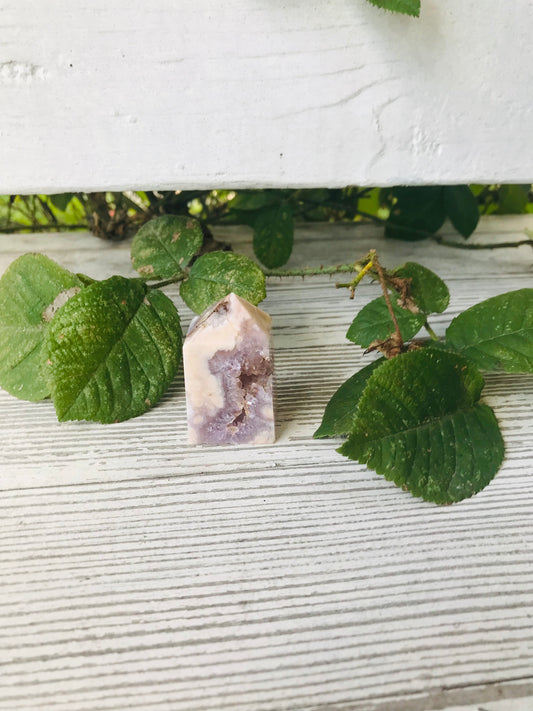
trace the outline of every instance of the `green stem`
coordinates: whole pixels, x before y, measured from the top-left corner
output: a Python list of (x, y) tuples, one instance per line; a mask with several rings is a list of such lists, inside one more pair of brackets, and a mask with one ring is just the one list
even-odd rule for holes
[(355, 294), (355, 290), (366, 274), (370, 272), (375, 267), (372, 260), (375, 253), (373, 249), (365, 259), (366, 264), (360, 262), (356, 263), (358, 267), (359, 272), (350, 283), (337, 283), (335, 288), (348, 288), (350, 291), (350, 299), (354, 299)]
[(428, 333), (432, 341), (439, 341), (439, 339), (437, 335), (426, 320), (425, 324), (424, 322), (424, 327)]
[(40, 231), (49, 232), (66, 231), (87, 230), (89, 226), (85, 223), (80, 223), (76, 224), (70, 225), (53, 224), (43, 224), (25, 225), (21, 224), (16, 226), (0, 225), (0, 233), (9, 234), (23, 233), (42, 232)]
[[(261, 269), (266, 277), (299, 277), (324, 275), (332, 275), (342, 273), (348, 273), (361, 272), (364, 268), (366, 274), (365, 264), (360, 262), (349, 264), (344, 264), (333, 266), (308, 267), (296, 269)], [(185, 280), (188, 276), (187, 271), (163, 281), (148, 285), (148, 289), (156, 289)]]
[(178, 283), (186, 279), (189, 274), (183, 273), (175, 276), (166, 280), (149, 285), (147, 286), (150, 290), (154, 289), (158, 289), (172, 284)]
[(315, 276), (323, 274), (330, 275), (342, 273), (352, 273), (360, 271), (360, 265), (351, 263), (353, 264), (344, 264), (333, 266), (308, 267), (299, 269), (270, 269), (264, 269), (262, 270), (266, 277), (272, 277)]

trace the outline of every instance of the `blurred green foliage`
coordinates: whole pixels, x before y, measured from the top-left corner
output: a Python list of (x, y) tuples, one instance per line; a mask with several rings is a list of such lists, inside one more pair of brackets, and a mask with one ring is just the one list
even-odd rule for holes
[(340, 189), (302, 189), (155, 191), (80, 193), (67, 193), (52, 195), (0, 195), (0, 232), (7, 233), (88, 229), (101, 238), (118, 241), (131, 236), (149, 219), (162, 215), (192, 215), (199, 219), (208, 240), (210, 235), (210, 227), (218, 225), (248, 225), (254, 230), (254, 249), (259, 260), (268, 267), (281, 266), (289, 258), (292, 248), (294, 224), (305, 222), (372, 222), (382, 225), (387, 237), (405, 240), (422, 240), (435, 234), (448, 219), (455, 230), (465, 239), (474, 231), (480, 215), (533, 213), (532, 185), (456, 185), (444, 186), (373, 188), (348, 187)]

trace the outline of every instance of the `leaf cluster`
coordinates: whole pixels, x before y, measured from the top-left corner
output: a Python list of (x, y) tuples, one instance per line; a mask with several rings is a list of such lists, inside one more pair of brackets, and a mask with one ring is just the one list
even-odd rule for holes
[[(502, 370), (506, 372), (533, 372), (533, 289), (522, 289), (491, 298), (468, 309), (454, 318), (447, 329), (444, 341), (438, 341), (427, 321), (429, 314), (443, 312), (448, 304), (448, 288), (436, 274), (416, 263), (408, 263), (389, 271), (384, 270), (384, 287), (390, 291), (392, 309), (388, 309), (384, 297), (373, 300), (359, 312), (348, 329), (347, 338), (368, 350), (379, 350), (387, 356), (391, 356), (390, 343), (398, 327), (401, 334), (400, 353), (394, 357), (381, 357), (360, 370), (339, 387), (329, 402), (315, 437), (346, 436), (346, 440), (338, 451), (349, 458), (366, 465), (415, 496), (440, 504), (449, 504), (471, 496), (485, 487), (497, 473), (503, 459), (504, 446), (497, 420), (491, 408), (480, 401), (484, 380), (480, 370)], [(412, 340), (424, 325), (433, 339), (422, 343)]]
[(121, 193), (66, 193), (54, 195), (0, 196), (0, 230), (7, 232), (87, 228), (101, 238), (114, 241), (133, 236), (143, 224), (158, 216), (171, 215), (197, 218), (201, 224), (205, 242), (210, 227), (219, 224), (243, 224), (253, 228), (253, 244), (256, 257), (266, 268), (275, 269), (286, 263), (292, 251), (294, 239), (294, 223), (304, 221), (371, 221), (384, 227), (386, 235), (394, 239), (419, 240), (433, 236), (447, 218), (461, 235), (467, 238), (476, 227), (480, 215), (533, 212), (533, 196), (529, 185), (454, 185), (456, 186), (398, 187), (385, 189), (348, 187), (341, 189), (276, 189), (233, 191), (224, 190), (152, 191), (129, 191)]
[[(136, 278), (112, 277), (101, 282), (67, 270), (42, 254), (25, 254), (11, 264), (0, 280), (0, 386), (18, 398), (35, 401), (51, 397), (59, 420), (90, 420), (105, 423), (118, 422), (141, 414), (157, 403), (172, 381), (180, 364), (182, 336), (179, 316), (174, 303), (158, 288), (169, 282), (180, 282), (180, 292), (186, 304), (197, 313), (233, 291), (256, 305), (265, 297), (265, 278), (263, 272), (245, 256), (221, 251), (200, 255), (204, 236), (198, 222), (191, 217), (163, 216), (143, 225), (132, 242), (132, 263), (140, 275)], [(154, 284), (149, 282), (160, 279), (167, 280)]]
[(385, 228), (386, 237), (410, 241), (422, 240), (437, 232), (448, 218), (454, 227), (464, 238), (468, 238), (474, 231), (479, 221), (479, 210), (477, 201), (470, 188), (466, 185), (446, 186), (398, 187), (382, 191), (382, 201), (388, 206), (390, 213)]

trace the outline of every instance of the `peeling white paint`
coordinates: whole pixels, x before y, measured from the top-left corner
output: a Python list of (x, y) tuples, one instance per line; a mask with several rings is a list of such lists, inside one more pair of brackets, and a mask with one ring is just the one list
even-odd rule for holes
[(429, 158), (439, 157), (442, 153), (442, 147), (441, 143), (433, 138), (431, 132), (421, 125), (416, 125), (413, 129), (412, 141), (411, 142), (414, 153)]
[(6, 62), (0, 63), (0, 83), (29, 83), (35, 80), (41, 81), (47, 78), (49, 72), (43, 67), (29, 62), (25, 62), (12, 60)]

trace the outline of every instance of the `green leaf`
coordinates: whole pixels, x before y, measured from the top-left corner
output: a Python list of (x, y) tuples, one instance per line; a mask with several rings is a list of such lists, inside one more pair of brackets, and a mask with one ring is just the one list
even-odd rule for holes
[(352, 376), (339, 387), (327, 404), (320, 427), (316, 431), (313, 436), (315, 438), (339, 436), (348, 434), (353, 429), (358, 402), (371, 375), (386, 359), (381, 358), (366, 366)]
[(445, 210), (454, 227), (463, 237), (468, 238), (475, 230), (479, 221), (479, 209), (476, 199), (468, 185), (457, 185), (453, 186), (444, 186), (443, 190)]
[(364, 212), (371, 215), (378, 216), (379, 211), (382, 206), (380, 200), (380, 188), (374, 188), (369, 191), (367, 195), (358, 199), (358, 208)]
[(83, 286), (87, 286), (95, 282), (96, 280), (82, 273), (77, 273), (76, 275), (78, 279), (79, 279)]
[(333, 191), (329, 189), (325, 188), (312, 188), (310, 189), (305, 189), (297, 190), (296, 197), (297, 201), (310, 202), (320, 206), (324, 202), (328, 201)]
[(394, 187), (390, 194), (395, 201), (385, 227), (385, 236), (402, 240), (415, 241), (424, 239), (433, 234), (442, 226), (446, 217), (443, 197), (442, 186), (426, 186), (422, 187)]
[(531, 186), (527, 184), (518, 185), (502, 185), (499, 191), (499, 196), (497, 214), (521, 214), (525, 212), (528, 202), (528, 194)]
[(272, 206), (279, 202), (280, 196), (279, 191), (259, 190), (248, 190), (238, 192), (234, 198), (229, 202), (228, 206), (231, 210), (250, 211), (254, 211), (262, 209), (268, 206)]
[(39, 254), (25, 254), (13, 262), (8, 268), (0, 280), (0, 386), (11, 394), (21, 399), (36, 401), (46, 398), (50, 392), (42, 370), (43, 358), (42, 348), (43, 340), (52, 317), (51, 305), (62, 291), (83, 287), (82, 283), (76, 276), (47, 257)]
[(420, 264), (411, 262), (408, 262), (396, 268), (393, 272), (393, 276), (398, 277), (411, 279), (410, 286), (410, 295), (420, 310), (426, 314), (443, 312), (447, 307), (449, 303), (449, 291), (444, 281), (433, 272)]
[(61, 211), (65, 211), (75, 194), (73, 193), (63, 193), (59, 194), (50, 195), (49, 198), (53, 205)]
[(525, 288), (490, 298), (468, 309), (454, 318), (446, 332), (446, 343), (470, 358), (481, 368), (487, 370), (502, 369), (507, 372), (533, 372), (533, 288)]
[[(347, 339), (361, 346), (366, 349), (374, 340), (385, 340), (396, 330), (386, 304), (384, 297), (379, 297), (362, 308), (353, 321), (346, 335)], [(393, 308), (404, 341), (408, 341), (416, 335), (425, 322), (425, 315), (420, 313), (415, 314), (393, 303)]]
[(294, 226), (291, 208), (287, 205), (280, 206), (264, 210), (258, 215), (254, 225), (253, 248), (256, 256), (267, 268), (277, 268), (286, 263), (290, 256), (292, 251), (294, 235)]
[(266, 297), (265, 282), (265, 277), (261, 269), (246, 256), (229, 252), (216, 251), (204, 255), (195, 261), (190, 271), (188, 279), (182, 282), (180, 288), (180, 295), (188, 307), (197, 313), (202, 313), (206, 308), (233, 292), (255, 305), (262, 301)]
[(504, 447), (498, 424), (491, 408), (478, 402), (484, 381), (476, 367), (461, 355), (429, 348), (406, 353), (386, 362), (371, 376), (360, 400), (353, 430), (339, 452), (368, 466), (397, 485), (426, 500), (441, 504), (449, 504), (471, 496), (485, 487), (495, 475), (503, 459)]
[[(86, 222), (87, 218), (85, 207), (80, 198), (82, 194), (70, 193), (48, 196), (45, 195), (39, 196), (39, 202), (43, 201), (54, 215), (58, 209), (62, 212), (57, 217), (58, 222), (62, 225), (70, 225), (77, 227)], [(45, 220), (38, 220), (44, 223), (49, 223), (49, 216), (45, 216)]]
[(420, 11), (420, 0), (367, 0), (373, 5), (391, 11), (419, 17)]
[(149, 221), (139, 229), (132, 243), (131, 250), (131, 259), (133, 267), (143, 276), (155, 279), (169, 279), (182, 273), (184, 269), (201, 248), (203, 243), (203, 234), (199, 222), (192, 217), (184, 216), (165, 215)]
[(158, 401), (174, 377), (181, 358), (181, 332), (178, 314), (172, 302), (160, 291), (151, 291), (139, 280), (115, 276), (88, 286), (68, 302), (58, 313), (51, 323), (45, 342), (47, 376), (58, 420), (91, 420), (106, 423), (120, 421), (142, 414)]

